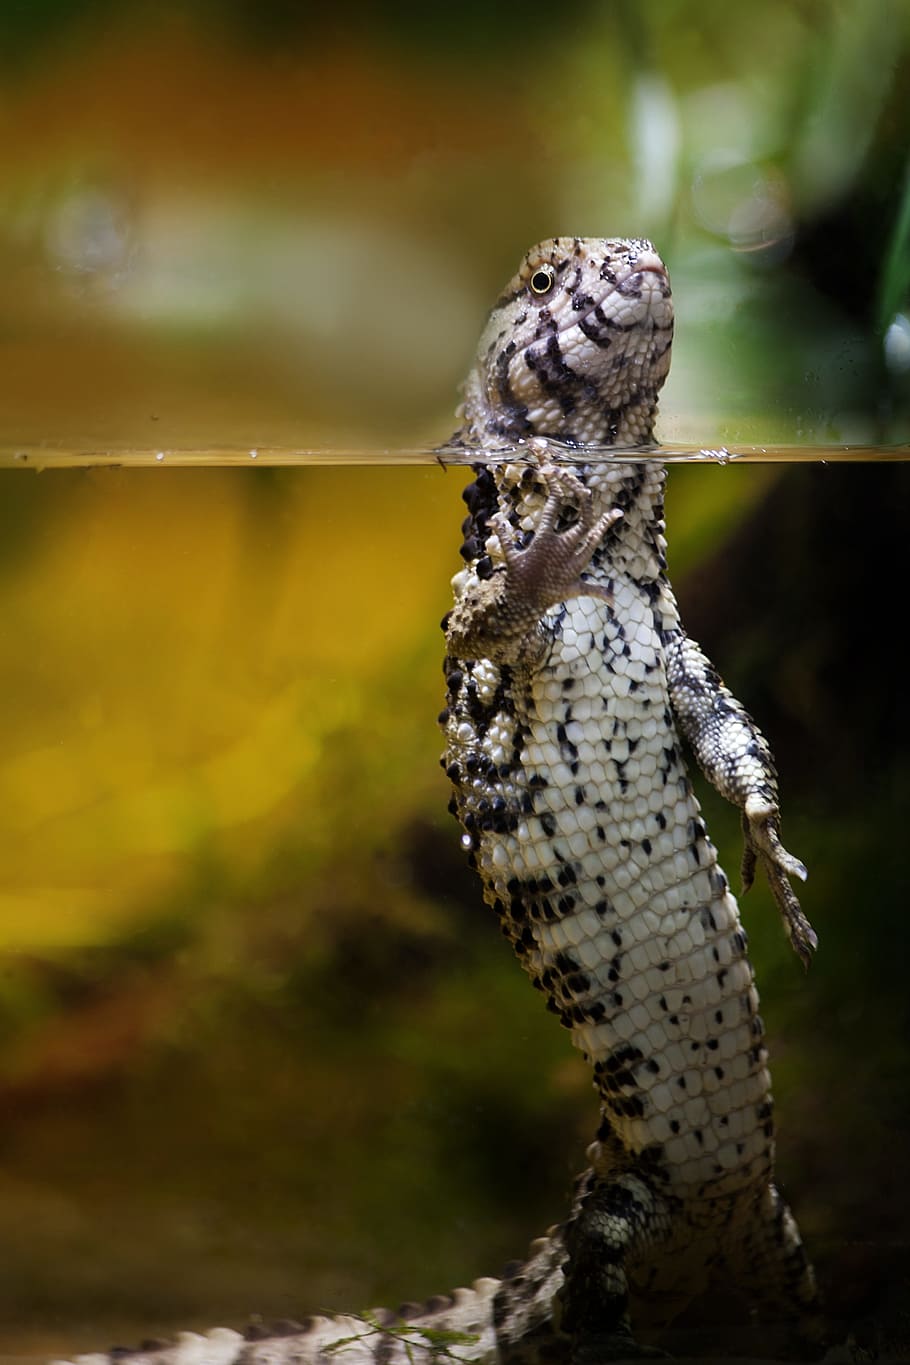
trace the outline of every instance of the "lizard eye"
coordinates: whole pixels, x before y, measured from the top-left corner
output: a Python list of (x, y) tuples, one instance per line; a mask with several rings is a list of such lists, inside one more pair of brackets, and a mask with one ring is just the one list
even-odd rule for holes
[(552, 265), (546, 264), (536, 267), (529, 280), (530, 289), (536, 296), (543, 296), (551, 290), (555, 282), (556, 273)]

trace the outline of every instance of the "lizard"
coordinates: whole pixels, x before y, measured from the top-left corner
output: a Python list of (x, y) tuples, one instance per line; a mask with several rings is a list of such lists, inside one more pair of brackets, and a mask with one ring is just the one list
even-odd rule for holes
[(807, 963), (817, 942), (788, 880), (806, 871), (781, 845), (776, 773), (766, 741), (701, 651), (683, 632), (667, 575), (663, 517), (664, 468), (628, 452), (652, 443), (657, 396), (668, 370), (674, 318), (668, 272), (646, 240), (562, 238), (533, 247), (489, 316), (464, 393), (461, 427), (451, 443), (475, 463), (453, 609), (446, 618), (446, 766), (468, 856), (523, 965), (593, 1067), (603, 1118), (567, 1217), (503, 1275), (418, 1305), (236, 1330), (227, 1328), (76, 1357), (79, 1365), (323, 1365), (337, 1355), (347, 1365), (431, 1365), (441, 1358), (504, 1365), (568, 1359), (577, 1365), (652, 1353), (631, 1335), (630, 1290), (648, 1302), (656, 1320), (670, 1320), (724, 1262), (752, 1300), (797, 1321), (808, 1339), (818, 1336), (819, 1300), (795, 1222), (773, 1185), (773, 1116), (762, 1021), (737, 906), (704, 828), (681, 752), (685, 739), (711, 782), (743, 810), (745, 887), (762, 864), (796, 952)]
[[(553, 238), (532, 248), (490, 315), (466, 389), (459, 442), (486, 455), (465, 493), (464, 568), (454, 579), (455, 604), (446, 621), (446, 766), (468, 856), (518, 958), (593, 1069), (602, 1117), (582, 1193), (564, 1231), (565, 1259), (554, 1311), (572, 1365), (652, 1353), (631, 1335), (630, 1295), (634, 1291), (657, 1321), (671, 1321), (722, 1266), (752, 1304), (793, 1320), (807, 1338), (820, 1336), (819, 1293), (794, 1220), (773, 1182), (772, 1097), (758, 999), (738, 907), (705, 828), (682, 753), (685, 742), (708, 780), (742, 812), (744, 889), (762, 865), (794, 950), (806, 965), (818, 943), (790, 883), (807, 872), (781, 843), (777, 777), (768, 743), (697, 644), (685, 634), (667, 572), (663, 465), (626, 454), (597, 458), (591, 446), (635, 450), (652, 442), (658, 392), (668, 372), (674, 322), (669, 272), (648, 240)], [(526, 456), (495, 452), (510, 443)]]

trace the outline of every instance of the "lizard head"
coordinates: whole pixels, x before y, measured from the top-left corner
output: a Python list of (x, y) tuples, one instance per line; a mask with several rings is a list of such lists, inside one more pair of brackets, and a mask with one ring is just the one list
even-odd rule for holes
[(658, 393), (669, 369), (673, 324), (671, 290), (665, 266), (647, 239), (551, 238), (532, 248), (491, 312), (479, 345), (477, 362), (465, 385), (464, 437), (481, 441), (494, 436), (508, 441), (535, 435), (581, 444), (637, 444), (651, 440)]

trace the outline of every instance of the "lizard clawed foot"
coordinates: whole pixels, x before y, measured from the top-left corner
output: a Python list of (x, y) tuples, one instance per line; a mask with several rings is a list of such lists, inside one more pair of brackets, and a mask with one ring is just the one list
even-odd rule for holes
[[(498, 537), (510, 580), (510, 589), (542, 611), (575, 596), (594, 596), (611, 602), (612, 596), (608, 589), (581, 579), (593, 554), (610, 528), (623, 515), (620, 508), (612, 508), (598, 516), (594, 514), (592, 492), (571, 471), (544, 463), (539, 472), (547, 488), (547, 495), (532, 542), (527, 548), (518, 550), (514, 531), (506, 515), (500, 511), (491, 518), (490, 525)], [(575, 503), (579, 508), (578, 519), (562, 530), (557, 530), (557, 523), (566, 506)]]
[[(603, 537), (622, 514), (616, 507), (596, 516), (592, 494), (572, 472), (544, 463), (538, 470), (548, 492), (531, 543), (524, 549), (518, 548), (517, 533), (502, 509), (489, 518), (488, 527), (497, 537), (505, 567), (483, 579), (469, 577), (447, 620), (447, 646), (452, 657), (463, 659), (487, 658), (497, 663), (528, 666), (538, 660), (550, 641), (541, 619), (549, 608), (576, 596), (590, 596), (612, 601), (612, 595), (606, 587), (581, 578)], [(561, 514), (572, 505), (579, 508), (578, 519), (563, 529), (557, 529)]]
[(808, 873), (804, 864), (784, 849), (780, 839), (779, 814), (776, 807), (758, 797), (750, 797), (746, 803), (742, 818), (744, 849), (741, 868), (743, 891), (747, 892), (753, 883), (756, 864), (760, 860), (792, 946), (807, 969), (818, 943), (817, 937), (802, 909), (788, 878), (794, 876), (805, 882)]

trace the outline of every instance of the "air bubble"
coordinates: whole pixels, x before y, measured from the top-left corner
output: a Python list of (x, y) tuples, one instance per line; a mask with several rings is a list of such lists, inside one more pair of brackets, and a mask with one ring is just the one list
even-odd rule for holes
[(883, 340), (884, 357), (887, 366), (894, 373), (910, 373), (910, 321), (903, 313), (897, 313), (885, 333)]

